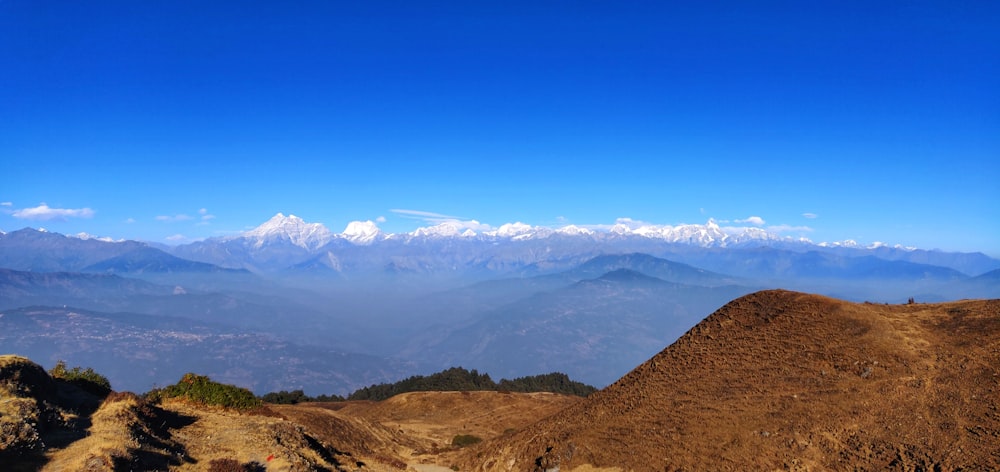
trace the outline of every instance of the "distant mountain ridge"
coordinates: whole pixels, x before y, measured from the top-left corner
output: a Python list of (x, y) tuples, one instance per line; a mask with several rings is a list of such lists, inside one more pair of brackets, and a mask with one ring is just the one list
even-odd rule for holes
[(751, 251), (763, 248), (794, 252), (819, 252), (844, 257), (874, 256), (880, 259), (942, 266), (972, 277), (1000, 267), (1000, 261), (979, 253), (953, 253), (874, 243), (865, 247), (853, 241), (817, 244), (805, 239), (796, 239), (755, 227), (724, 228), (711, 219), (704, 225), (651, 225), (624, 219), (600, 231), (571, 225), (556, 229), (511, 222), (489, 231), (476, 231), (456, 222), (445, 222), (406, 233), (385, 233), (372, 221), (353, 221), (339, 234), (317, 223), (308, 223), (296, 216), (279, 213), (255, 229), (237, 235), (215, 238), (169, 248), (169, 252), (177, 256), (227, 267), (263, 272), (302, 271), (313, 273), (463, 273), (514, 273), (521, 270), (541, 267), (532, 264), (545, 263), (555, 272), (602, 254), (644, 253), (675, 260), (674, 254), (692, 254), (713, 258), (721, 251)]

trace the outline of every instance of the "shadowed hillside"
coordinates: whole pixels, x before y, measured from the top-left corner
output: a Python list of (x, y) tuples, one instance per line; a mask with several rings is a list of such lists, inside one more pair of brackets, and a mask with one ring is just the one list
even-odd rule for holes
[(675, 343), (610, 386), (582, 402), (509, 436), (488, 443), (468, 454), (463, 467), (491, 471), (572, 470), (584, 465), (614, 470), (997, 470), (1000, 460), (1000, 300), (900, 305), (853, 304), (824, 297), (785, 291), (763, 291), (737, 299), (713, 313)]

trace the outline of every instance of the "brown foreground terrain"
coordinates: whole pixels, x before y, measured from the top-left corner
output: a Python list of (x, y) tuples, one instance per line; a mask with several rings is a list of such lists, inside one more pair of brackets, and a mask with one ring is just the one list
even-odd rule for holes
[[(494, 471), (703, 470), (1000, 470), (1000, 300), (900, 305), (854, 304), (819, 296), (783, 291), (764, 291), (736, 299), (705, 319), (678, 341), (607, 388), (585, 399), (558, 395), (485, 392), (435, 392), (402, 394), (385, 401), (273, 405), (249, 414), (169, 400), (154, 406), (129, 393), (113, 393), (105, 400), (48, 376), (40, 366), (18, 356), (0, 356), (0, 470), (210, 470), (293, 471), (306, 470), (439, 471), (452, 469)], [(485, 441), (458, 449), (450, 444), (457, 434), (480, 437)]]
[(642, 471), (707, 470), (1000, 470), (1000, 300), (898, 305), (854, 304), (819, 296), (783, 291), (764, 291), (736, 299), (709, 316), (678, 341), (607, 388), (549, 418), (470, 452), (460, 464), (463, 470), (506, 471), (557, 470), (631, 470)]
[(580, 397), (542, 393), (458, 392), (422, 392), (402, 394), (381, 402), (308, 403), (296, 405), (271, 405), (249, 413), (187, 403), (173, 398), (155, 406), (130, 393), (113, 393), (105, 399), (49, 377), (43, 368), (24, 357), (0, 355), (0, 471), (127, 471), (131, 470), (304, 471), (351, 471), (450, 470), (460, 449), (451, 443), (457, 434), (485, 439), (499, 437), (584, 400)]

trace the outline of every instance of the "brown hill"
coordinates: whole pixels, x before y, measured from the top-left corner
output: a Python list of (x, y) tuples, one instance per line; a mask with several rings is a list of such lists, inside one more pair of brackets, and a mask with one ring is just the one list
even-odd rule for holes
[(854, 304), (814, 295), (776, 290), (755, 293), (729, 302), (663, 351), (609, 387), (551, 417), (470, 451), (462, 460), (462, 469), (492, 471), (569, 470), (1000, 470), (1000, 300), (898, 305)]

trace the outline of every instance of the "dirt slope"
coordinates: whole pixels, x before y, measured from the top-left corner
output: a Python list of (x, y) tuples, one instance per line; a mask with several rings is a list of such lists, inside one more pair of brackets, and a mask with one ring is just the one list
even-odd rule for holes
[(904, 305), (853, 304), (819, 296), (776, 290), (755, 293), (730, 302), (692, 329), (678, 341), (606, 389), (553, 416), (470, 451), (461, 461), (462, 470), (512, 471), (535, 470), (640, 470), (1000, 470), (1000, 300)]
[(306, 427), (319, 438), (339, 448), (355, 451), (383, 464), (434, 464), (447, 467), (456, 463), (455, 457), (460, 450), (450, 445), (455, 435), (472, 435), (486, 440), (502, 436), (582, 401), (581, 397), (543, 393), (455, 392), (414, 392), (397, 395), (385, 401), (303, 404), (291, 406), (275, 405), (271, 408), (293, 421)]

